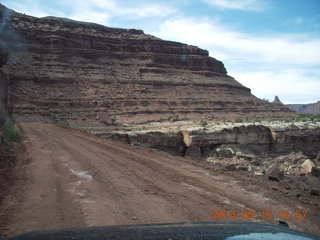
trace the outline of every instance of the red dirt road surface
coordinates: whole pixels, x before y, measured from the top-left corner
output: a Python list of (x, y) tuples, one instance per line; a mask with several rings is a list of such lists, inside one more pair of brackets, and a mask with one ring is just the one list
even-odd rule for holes
[[(252, 210), (257, 215), (260, 210), (270, 210), (273, 216), (269, 223), (274, 224), (279, 221), (279, 211), (287, 210), (291, 213), (307, 210), (309, 214), (303, 219), (292, 219), (287, 221), (290, 227), (319, 234), (319, 208), (315, 209), (308, 204), (253, 183), (243, 181), (235, 175), (210, 168), (210, 164), (205, 163), (201, 164), (188, 159), (173, 156), (159, 151), (135, 147), (121, 143), (103, 140), (80, 131), (49, 124), (37, 123), (19, 123), (23, 136), (27, 151), (23, 157), (28, 162), (16, 171), (20, 176), (0, 208), (0, 231), (6, 236), (14, 236), (24, 232), (36, 230), (91, 226), (182, 222), (230, 221), (233, 219), (211, 219), (213, 210), (235, 210), (240, 217), (244, 211)], [(252, 221), (268, 222), (264, 219), (259, 220), (257, 216)]]

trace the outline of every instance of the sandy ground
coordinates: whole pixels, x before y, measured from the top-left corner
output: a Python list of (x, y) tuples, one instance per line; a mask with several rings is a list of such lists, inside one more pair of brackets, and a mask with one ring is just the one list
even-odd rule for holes
[[(121, 143), (103, 140), (89, 135), (81, 131), (63, 128), (55, 125), (38, 123), (20, 123), (27, 151), (24, 157), (28, 160), (26, 165), (16, 173), (21, 175), (6, 197), (0, 209), (0, 231), (6, 236), (14, 236), (21, 233), (36, 230), (67, 228), (74, 227), (157, 223), (227, 221), (233, 220), (224, 218), (220, 220), (211, 219), (213, 210), (236, 210), (240, 217), (243, 211), (253, 210), (257, 217), (260, 210), (269, 210), (274, 216), (268, 223), (275, 224), (279, 221), (279, 211), (288, 210), (291, 214), (298, 210), (307, 210), (308, 214), (304, 220), (291, 219), (287, 221), (292, 228), (320, 234), (319, 226), (320, 220), (318, 208), (264, 187), (230, 174), (219, 171), (202, 164), (154, 150), (138, 148)], [(257, 218), (248, 221), (267, 222)]]

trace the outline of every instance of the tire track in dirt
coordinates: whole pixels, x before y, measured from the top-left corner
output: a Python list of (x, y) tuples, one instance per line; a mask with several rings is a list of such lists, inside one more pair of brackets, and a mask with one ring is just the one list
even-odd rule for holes
[[(162, 165), (151, 158), (146, 158), (146, 154), (144, 155), (140, 154), (137, 149), (138, 154), (134, 153), (139, 157), (134, 157), (133, 153), (125, 149), (121, 152), (118, 147), (108, 146), (108, 152), (114, 154), (112, 155), (127, 157), (133, 161), (128, 161), (133, 167), (133, 169), (138, 169), (142, 167), (146, 167), (142, 171), (141, 169), (140, 174), (148, 171), (147, 167), (151, 169), (155, 172), (159, 172), (161, 174), (158, 179), (161, 179), (163, 174), (166, 179), (172, 179), (172, 176), (177, 176), (178, 182), (174, 188), (175, 190), (183, 185), (189, 188), (189, 193), (184, 192), (184, 196), (189, 195), (190, 190), (197, 190), (198, 194), (205, 196), (211, 200), (211, 207), (217, 209), (225, 209), (227, 205), (220, 205), (223, 201), (229, 205), (233, 203), (237, 203), (243, 208), (248, 203), (252, 202), (252, 199), (261, 200), (257, 202), (259, 206), (250, 206), (252, 208), (256, 208), (262, 205), (262, 201), (268, 202), (269, 199), (262, 195), (256, 193), (257, 189), (256, 188), (254, 193), (240, 187), (233, 183), (233, 185), (227, 184), (235, 179), (225, 176), (223, 179), (221, 177), (208, 174), (205, 170), (198, 169), (194, 166), (188, 163), (182, 163), (185, 165), (179, 169), (181, 170), (171, 169), (177, 167), (172, 164), (172, 161), (167, 160), (171, 157), (166, 156), (166, 161)], [(275, 204), (278, 208), (280, 204), (270, 200), (267, 209), (271, 209)], [(170, 190), (170, 182), (167, 182), (161, 189), (167, 192)], [(191, 175), (190, 173), (192, 169), (196, 172), (196, 177)], [(204, 177), (200, 178), (201, 174), (197, 174), (200, 173), (207, 173)], [(90, 139), (100, 145), (102, 145), (94, 139)], [(139, 172), (134, 175), (139, 176)], [(166, 164), (171, 167), (163, 166)], [(259, 192), (263, 192), (262, 188)], [(242, 195), (241, 199), (238, 195)], [(199, 200), (199, 196), (195, 197)], [(210, 184), (210, 180), (213, 184)], [(209, 194), (213, 192), (215, 194)], [(233, 204), (234, 207), (237, 204)], [(176, 162), (177, 157), (174, 161)], [(108, 153), (103, 154), (108, 155)]]
[[(12, 236), (26, 231), (59, 228), (89, 226), (182, 222), (210, 221), (211, 210), (269, 210), (274, 211), (285, 210), (296, 210), (309, 207), (292, 199), (272, 194), (261, 186), (242, 182), (235, 176), (216, 172), (211, 169), (193, 165), (190, 161), (153, 150), (135, 147), (121, 143), (108, 141), (94, 137), (83, 132), (48, 124), (34, 123), (20, 123), (21, 127), (29, 141), (27, 155), (31, 160), (27, 167), (26, 181), (21, 184), (21, 189), (19, 194), (23, 196), (18, 204), (6, 207), (12, 210), (12, 217), (6, 227), (6, 236)], [(305, 229), (315, 229), (316, 225), (312, 220), (306, 220), (299, 225)], [(298, 223), (291, 223), (293, 226)]]

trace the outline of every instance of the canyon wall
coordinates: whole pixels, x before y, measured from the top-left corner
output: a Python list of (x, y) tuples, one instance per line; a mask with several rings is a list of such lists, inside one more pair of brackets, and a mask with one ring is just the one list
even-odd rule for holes
[(3, 43), (1, 41), (0, 44), (0, 129), (7, 117), (8, 111), (8, 80), (6, 76), (3, 72), (2, 69), (3, 65), (5, 65), (7, 61), (8, 55), (7, 51)]
[(292, 110), (293, 110), (298, 113), (303, 114), (313, 114), (315, 115), (320, 114), (320, 101), (318, 101), (318, 102), (306, 104), (286, 104), (286, 106)]
[(207, 157), (215, 149), (223, 145), (234, 146), (251, 153), (255, 155), (272, 154), (286, 154), (300, 151), (310, 157), (315, 158), (320, 150), (320, 127), (319, 123), (280, 123), (276, 124), (257, 125), (243, 124), (238, 124), (234, 126), (216, 126), (208, 129), (200, 128), (172, 131), (156, 131), (152, 130), (148, 131), (136, 131), (126, 132), (128, 131), (98, 132), (93, 134), (103, 138), (117, 140), (134, 145), (143, 147), (152, 148), (165, 151), (175, 155), (190, 156), (195, 159), (199, 159)]
[(10, 88), (13, 94), (13, 113), (17, 119), (26, 120), (49, 119), (57, 121), (63, 120), (81, 126), (108, 124), (112, 121), (119, 123), (133, 123), (153, 121), (163, 118), (193, 119), (213, 116), (266, 116), (273, 117), (291, 115), (295, 114), (284, 106), (263, 101), (252, 95), (250, 90), (228, 75), (223, 63), (209, 56), (207, 51), (194, 46), (160, 39), (144, 33), (140, 30), (111, 28), (91, 23), (79, 22), (67, 19), (52, 17), (37, 18), (17, 13), (0, 4), (0, 15), (2, 30), (0, 38), (8, 45), (11, 57), (4, 70), (10, 78)]

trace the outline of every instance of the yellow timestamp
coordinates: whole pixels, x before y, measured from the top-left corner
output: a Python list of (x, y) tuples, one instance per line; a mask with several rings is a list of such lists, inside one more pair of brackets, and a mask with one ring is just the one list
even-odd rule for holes
[(261, 210), (257, 211), (249, 210), (245, 210), (239, 211), (233, 210), (227, 211), (229, 210), (213, 210), (211, 213), (211, 219), (216, 220), (230, 220), (235, 219), (233, 220), (239, 219), (243, 220), (258, 219), (271, 220), (276, 218), (278, 219), (285, 220), (289, 220), (293, 219), (297, 220), (301, 220), (306, 218), (308, 213), (307, 210), (295, 210), (297, 211), (282, 210), (277, 212), (273, 212), (270, 210)]

